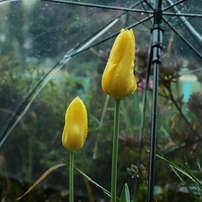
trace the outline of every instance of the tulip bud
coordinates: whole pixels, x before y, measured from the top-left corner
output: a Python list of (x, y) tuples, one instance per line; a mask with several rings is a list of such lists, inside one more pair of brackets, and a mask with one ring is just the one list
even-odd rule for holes
[(102, 77), (102, 87), (104, 91), (105, 92), (116, 99), (120, 99), (125, 97), (133, 93), (137, 88), (137, 84), (136, 79), (134, 75), (134, 70), (135, 48), (135, 39), (132, 28), (131, 30), (126, 30), (122, 29), (120, 33), (117, 37), (114, 43), (107, 63)]
[(82, 100), (78, 97), (76, 97), (70, 104), (68, 108), (67, 109), (65, 116), (65, 124), (62, 136), (62, 142), (64, 147), (70, 151), (77, 151), (80, 149), (81, 149), (85, 142), (87, 136), (88, 128), (88, 122), (87, 111), (85, 106)]

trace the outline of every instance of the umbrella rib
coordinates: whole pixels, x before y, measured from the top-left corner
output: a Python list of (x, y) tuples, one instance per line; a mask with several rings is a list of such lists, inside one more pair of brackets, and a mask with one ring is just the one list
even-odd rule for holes
[(174, 10), (173, 6), (174, 7), (179, 4), (184, 2), (186, 0), (182, 0), (180, 1), (179, 1), (175, 3), (173, 3), (173, 4), (169, 6), (164, 9), (163, 9), (162, 13), (163, 11), (163, 15), (168, 15), (173, 16), (173, 15), (177, 16), (192, 17), (202, 17), (202, 14), (198, 14), (186, 13), (176, 13), (176, 10), (175, 13), (171, 12), (164, 12), (167, 10), (173, 8)]
[[(139, 19), (137, 19), (137, 18), (133, 16), (129, 13), (130, 17), (136, 20), (137, 21), (139, 21)], [(143, 25), (149, 29), (151, 28), (147, 25), (143, 23), (145, 22), (142, 22)], [(148, 18), (151, 19), (151, 18), (152, 17)], [(148, 15), (147, 14), (147, 16), (148, 16)]]
[(163, 9), (162, 13), (163, 12), (171, 8), (172, 8), (177, 5), (184, 2), (186, 0), (182, 0), (180, 1), (179, 1), (175, 3), (173, 3), (173, 4), (169, 6), (164, 9)]
[[(60, 0), (40, 0), (46, 2), (51, 2), (60, 3), (76, 5), (81, 6), (93, 7), (106, 9), (119, 10), (132, 12), (145, 13), (152, 14), (154, 13), (151, 9), (150, 11), (138, 9), (128, 8), (123, 7), (107, 6), (102, 5), (98, 4), (93, 4), (77, 2), (68, 1)], [(202, 18), (202, 14), (192, 14), (188, 13), (178, 14), (177, 13), (174, 15), (178, 16), (193, 17), (198, 17)], [(0, 0), (0, 3), (4, 3), (11, 2), (20, 1), (18, 0)], [(173, 16), (173, 12), (164, 12), (163, 15)], [(145, 0), (145, 1), (152, 9), (152, 6)]]
[[(129, 15), (130, 15), (130, 17), (138, 21), (140, 20), (130, 14), (130, 12), (126, 11), (122, 14), (120, 15), (122, 15), (126, 13)], [(132, 8), (138, 6), (140, 3), (141, 5), (143, 0), (140, 1), (135, 4), (129, 7)], [(145, 27), (149, 28), (146, 24), (145, 25), (143, 21), (142, 25), (143, 23)], [(147, 15), (148, 17), (148, 12)], [(143, 6), (143, 5), (142, 4), (142, 6)], [(145, 9), (145, 11), (146, 11), (146, 10)]]
[[(80, 53), (79, 48), (83, 44), (90, 40), (90, 39), (96, 35), (103, 29), (113, 22), (115, 20), (119, 18), (127, 12), (129, 11), (125, 11), (125, 12), (119, 15), (114, 19), (111, 21), (106, 25), (97, 31), (92, 35), (86, 39), (74, 48), (74, 50), (78, 50), (71, 56), (79, 54)], [(100, 44), (101, 43), (102, 43), (118, 35), (119, 33), (120, 32), (116, 32), (105, 39), (87, 48), (88, 50), (91, 47), (93, 47)], [(136, 26), (142, 23), (143, 23), (149, 19), (153, 18), (150, 16), (148, 16), (148, 17), (141, 20), (139, 22), (125, 28), (128, 29), (132, 27)], [(134, 4), (129, 8), (132, 8), (137, 6), (142, 2), (138, 2)], [(43, 1), (53, 1), (51, 0), (40, 0)], [(87, 49), (83, 49), (81, 52), (85, 51)], [(147, 28), (149, 27), (145, 25)], [(59, 2), (58, 1), (58, 0), (55, 1)], [(131, 16), (131, 17), (135, 18), (132, 16)], [(56, 0), (54, 0), (52, 0), (54, 1)], [(66, 0), (65, 2), (67, 2)]]
[[(173, 15), (177, 16), (192, 17), (198, 17), (202, 18), (202, 14), (185, 13), (179, 13), (181, 14), (177, 13), (169, 12), (164, 12), (167, 10), (173, 7), (171, 6), (166, 7), (164, 10), (163, 8), (162, 14), (168, 16), (173, 16)], [(150, 3), (146, 0), (144, 0), (145, 4), (146, 2), (150, 8), (153, 9), (153, 8)], [(178, 5), (178, 4), (183, 2), (186, 0), (182, 0), (172, 5), (174, 6)], [(145, 12), (153, 14), (153, 11), (147, 11)]]
[(189, 21), (183, 16), (178, 17), (180, 18), (180, 19), (186, 27), (187, 28), (189, 32), (198, 43), (198, 44), (202, 49), (202, 37), (196, 30), (192, 25), (193, 24), (189, 23)]
[[(141, 2), (142, 6), (146, 12), (146, 9), (143, 3), (143, 1), (147, 3), (149, 6), (149, 7), (153, 9), (151, 5), (146, 1), (148, 0), (142, 0)], [(147, 17), (149, 15), (147, 12)], [(151, 18), (150, 21), (152, 24)]]
[[(77, 51), (71, 54), (71, 58), (72, 57), (87, 50), (89, 50), (89, 48), (91, 48), (100, 44), (118, 35), (120, 32), (118, 32), (120, 31), (116, 32), (113, 34), (105, 38), (100, 41), (95, 43), (90, 46), (86, 47), (86, 48), (79, 51)], [(130, 29), (137, 26), (142, 23), (148, 20), (154, 16), (149, 16), (129, 26), (125, 27), (125, 29)]]
[(154, 7), (146, 0), (142, 0), (153, 10), (154, 10)]
[[(175, 27), (182, 24), (180, 23), (182, 22), (176, 22), (178, 23), (173, 23), (172, 26), (174, 27), (175, 25)], [(170, 27), (166, 28), (164, 28), (164, 31), (166, 31), (170, 29)], [(165, 19), (168, 23), (170, 21), (166, 19)], [(188, 20), (189, 20), (189, 19), (188, 18)]]
[(195, 53), (202, 59), (202, 55), (199, 53), (201, 52), (199, 52), (185, 39), (172, 25), (168, 22), (167, 21), (163, 16), (163, 18), (164, 22), (179, 36), (186, 44), (191, 50)]
[(14, 2), (19, 0), (0, 0), (0, 4), (1, 3)]
[(166, 21), (170, 21), (174, 15), (175, 17), (176, 15), (176, 13), (180, 13), (176, 11), (178, 10), (175, 9), (176, 7), (175, 6), (185, 1), (183, 0), (179, 1), (175, 3), (172, 2), (172, 5), (171, 2), (166, 0), (166, 1), (170, 3), (170, 7), (169, 5), (165, 10), (164, 8), (164, 11), (172, 8), (173, 9), (174, 9), (174, 11), (173, 15), (171, 15), (169, 19)]
[(153, 13), (153, 11), (145, 11), (141, 9), (137, 9), (122, 7), (110, 6), (98, 4), (85, 3), (81, 2), (76, 2), (61, 0), (41, 0), (43, 3), (43, 1), (46, 2), (50, 2), (61, 3), (73, 5), (82, 6), (91, 7), (98, 8), (107, 9), (114, 10), (127, 11), (134, 12), (143, 13), (141, 12)]
[[(84, 41), (77, 45), (74, 49), (79, 49), (80, 46), (82, 46), (82, 44), (86, 43), (88, 41), (104, 29), (108, 26), (114, 21), (119, 18), (126, 13), (128, 12), (126, 11), (122, 13), (109, 22), (109, 23), (98, 30), (93, 34), (85, 39)], [(131, 8), (136, 6), (140, 3), (137, 3), (133, 5), (132, 4)]]
[[(198, 43), (201, 48), (202, 48), (202, 37), (194, 28), (187, 20), (184, 16), (179, 16), (180, 19), (185, 26), (189, 32), (194, 38)], [(181, 13), (178, 8), (177, 8), (174, 6), (172, 7), (175, 12), (180, 14)], [(170, 5), (174, 5), (173, 4), (172, 0), (166, 0)]]
[(167, 12), (163, 12), (163, 15), (172, 16), (177, 16), (192, 17), (197, 17), (202, 18), (202, 14), (198, 14), (188, 13), (179, 13)]

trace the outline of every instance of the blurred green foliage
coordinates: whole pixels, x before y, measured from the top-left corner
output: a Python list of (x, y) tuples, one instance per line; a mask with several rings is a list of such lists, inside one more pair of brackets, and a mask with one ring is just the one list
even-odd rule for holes
[[(69, 153), (63, 147), (61, 143), (61, 136), (63, 128), (65, 110), (74, 97), (78, 95), (83, 99), (87, 107), (89, 115), (89, 132), (84, 148), (76, 154), (75, 163), (86, 174), (108, 190), (110, 185), (112, 129), (113, 125), (113, 112), (114, 100), (105, 95), (100, 86), (101, 76), (109, 54), (109, 43), (104, 43), (73, 57), (70, 61), (45, 87), (35, 99), (27, 112), (12, 132), (2, 148), (0, 171), (7, 171), (8, 177), (2, 176), (0, 187), (2, 198), (12, 201), (25, 191), (29, 185), (34, 181), (46, 170), (57, 163), (61, 163), (62, 159), (69, 160)], [(198, 156), (202, 155), (201, 139), (202, 129), (201, 121), (202, 117), (202, 95), (200, 91), (191, 94), (188, 102), (184, 102), (181, 88), (180, 77), (184, 68), (196, 77), (201, 86), (201, 64), (192, 58), (184, 58), (177, 47), (178, 53), (175, 49), (170, 55), (165, 51), (160, 69), (159, 88), (157, 147), (164, 155), (168, 159), (176, 164), (188, 162), (196, 177), (200, 180), (202, 176), (195, 157), (195, 152)], [(142, 99), (143, 95), (147, 68), (148, 49), (145, 44), (149, 36), (145, 31), (143, 36), (137, 32), (137, 39), (144, 38), (139, 44), (143, 47), (138, 47), (135, 71), (139, 88), (134, 94), (124, 99), (121, 105), (119, 148), (118, 189), (120, 193), (124, 184), (128, 182), (132, 200), (140, 202), (146, 200), (148, 167), (152, 87), (152, 71), (149, 75), (151, 79), (147, 91), (146, 112), (144, 116), (145, 121), (143, 131), (143, 135), (140, 139), (141, 121), (143, 114)], [(69, 46), (78, 39), (78, 29), (85, 30), (81, 23), (88, 19), (77, 19), (80, 15), (76, 10), (65, 13), (67, 9), (43, 4), (43, 8), (37, 3), (30, 14), (33, 21), (29, 28), (24, 29), (31, 40), (33, 52), (28, 49), (27, 55), (46, 61), (47, 57), (56, 57), (66, 51)], [(19, 36), (21, 29), (17, 29), (10, 40), (10, 47), (3, 46), (2, 54), (0, 58), (0, 71), (1, 75), (0, 86), (0, 130), (4, 131), (23, 102), (49, 69), (37, 63), (26, 62), (26, 68), (22, 68), (25, 61), (21, 58), (16, 60), (16, 55), (25, 54), (17, 51), (8, 53), (18, 42), (22, 46), (22, 39), (18, 38), (16, 43), (15, 36)], [(167, 201), (192, 200), (188, 193), (179, 191), (182, 184), (180, 180), (165, 163), (157, 159), (156, 166), (155, 184), (160, 188), (160, 192), (156, 193), (156, 201)], [(53, 189), (61, 188), (68, 189), (68, 168), (62, 168), (57, 170), (45, 180), (45, 184), (52, 186), (54, 185)], [(34, 192), (29, 199), (23, 199), (27, 201), (37, 201), (36, 197), (41, 196), (41, 201), (49, 200), (50, 191), (46, 192), (42, 186)], [(80, 175), (75, 175), (77, 193), (87, 198), (84, 182)], [(64, 29), (61, 35), (60, 25), (57, 31), (53, 29), (59, 24), (64, 25), (71, 30), (70, 34), (74, 36), (72, 41), (69, 41)], [(93, 194), (98, 198), (105, 196), (100, 189), (92, 185)], [(17, 13), (10, 12), (9, 15), (14, 25)], [(95, 26), (96, 22), (92, 21), (88, 26)], [(58, 17), (49, 14), (60, 12)], [(89, 9), (84, 9), (83, 13), (88, 13)], [(191, 185), (190, 180), (186, 184)], [(126, 23), (123, 18), (123, 25)], [(187, 181), (184, 175), (183, 180)]]

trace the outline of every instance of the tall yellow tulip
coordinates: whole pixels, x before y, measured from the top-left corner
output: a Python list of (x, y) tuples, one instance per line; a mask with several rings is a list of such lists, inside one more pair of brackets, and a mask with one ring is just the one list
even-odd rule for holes
[(122, 29), (120, 33), (117, 37), (114, 43), (107, 63), (102, 77), (102, 87), (105, 92), (116, 99), (120, 99), (125, 97), (133, 93), (137, 88), (137, 84), (136, 79), (134, 75), (134, 70), (135, 48), (135, 39), (132, 28), (131, 30), (126, 30)]
[(87, 136), (88, 128), (88, 122), (87, 111), (85, 106), (82, 100), (78, 97), (76, 97), (70, 104), (68, 108), (67, 109), (65, 116), (65, 124), (62, 136), (62, 142), (65, 148), (69, 150), (70, 151), (77, 151), (80, 149), (81, 149), (85, 142)]

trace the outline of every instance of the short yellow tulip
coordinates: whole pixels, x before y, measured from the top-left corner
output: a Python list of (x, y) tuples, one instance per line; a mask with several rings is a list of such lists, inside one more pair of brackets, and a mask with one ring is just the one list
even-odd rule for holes
[(120, 99), (125, 97), (133, 93), (137, 88), (137, 84), (136, 79), (134, 75), (134, 70), (135, 48), (135, 39), (132, 28), (131, 30), (126, 30), (122, 29), (120, 33), (117, 37), (114, 43), (107, 63), (102, 77), (102, 87), (104, 91), (105, 92), (116, 99)]
[(80, 149), (81, 149), (85, 142), (87, 136), (88, 128), (88, 122), (87, 111), (85, 106), (82, 100), (78, 97), (76, 97), (70, 104), (68, 108), (67, 109), (65, 116), (65, 124), (62, 136), (62, 142), (65, 148), (69, 150), (70, 151), (77, 151)]

